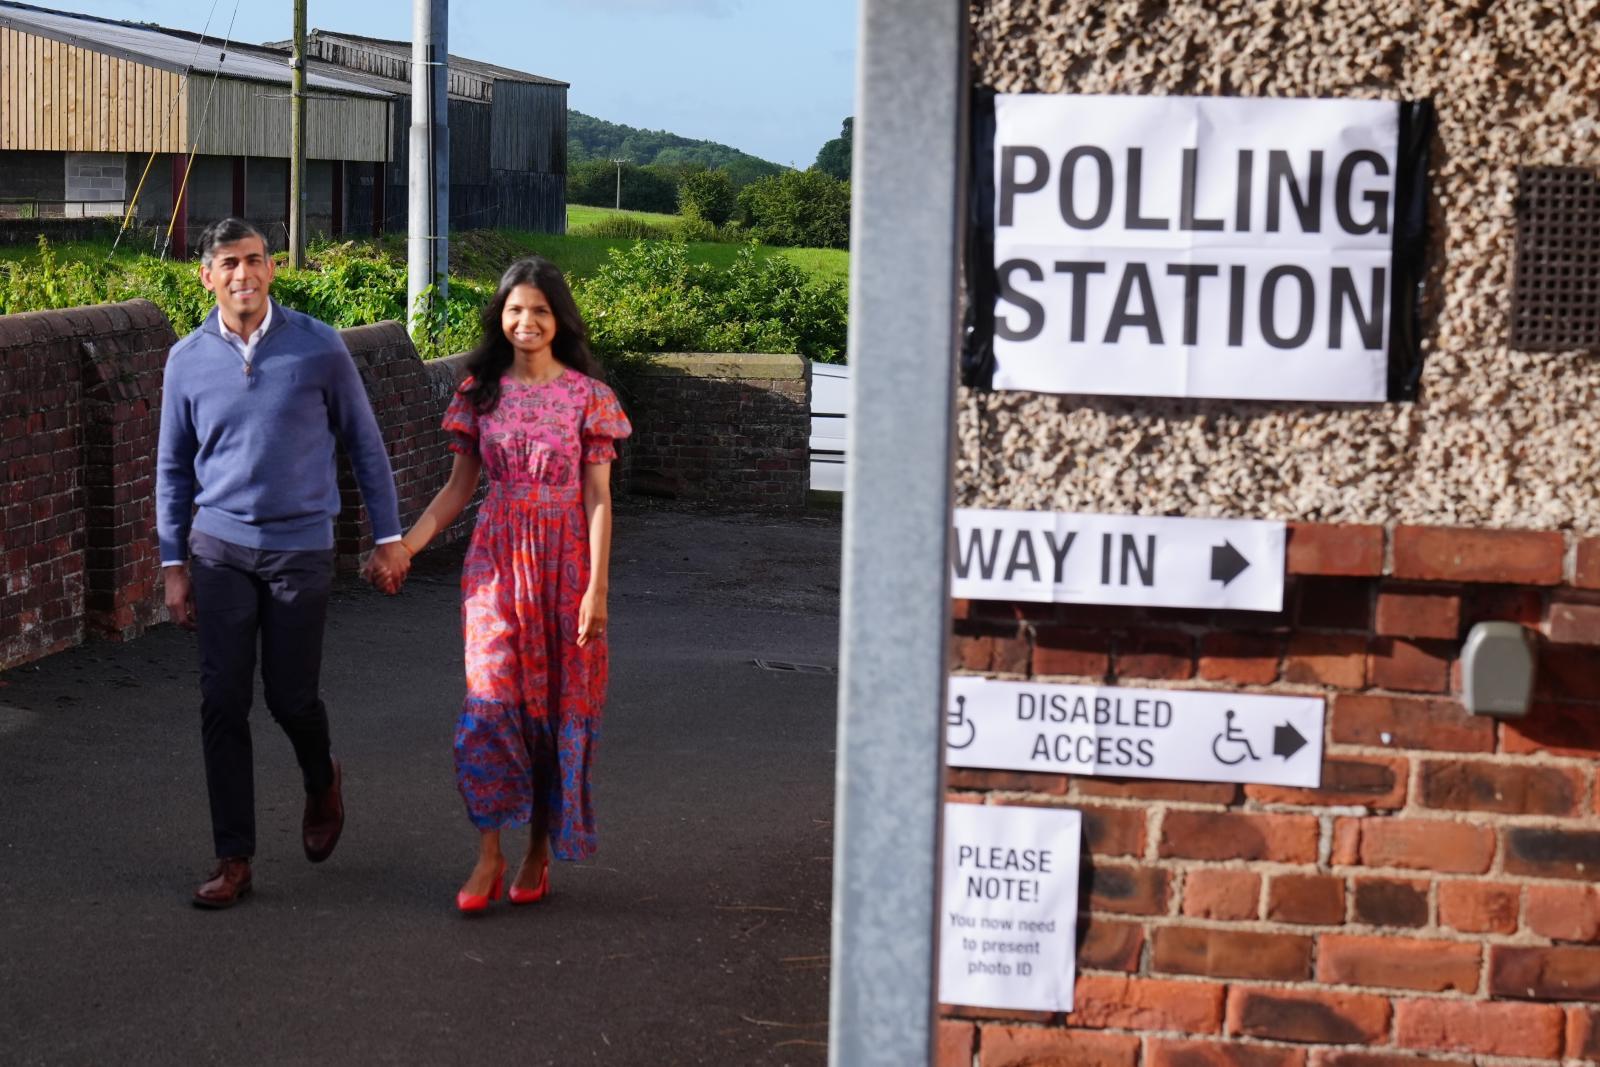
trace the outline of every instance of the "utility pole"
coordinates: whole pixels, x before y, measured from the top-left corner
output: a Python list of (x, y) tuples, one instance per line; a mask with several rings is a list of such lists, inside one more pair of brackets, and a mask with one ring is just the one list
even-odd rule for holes
[(616, 183), (616, 196), (615, 205), (616, 209), (620, 211), (621, 207), (620, 203), (622, 166), (629, 161), (625, 159), (611, 159), (617, 168)]
[(306, 0), (295, 0), (291, 73), (291, 145), (288, 266), (300, 270), (304, 265), (306, 235), (305, 231), (306, 113), (305, 79), (306, 69), (305, 45), (306, 27)]
[(430, 285), (434, 287), (434, 301), (442, 303), (447, 294), (449, 211), (448, 60), (447, 34), (448, 0), (413, 0), (412, 92), (408, 186), (408, 323), (414, 337), (425, 309), (418, 306), (423, 293)]

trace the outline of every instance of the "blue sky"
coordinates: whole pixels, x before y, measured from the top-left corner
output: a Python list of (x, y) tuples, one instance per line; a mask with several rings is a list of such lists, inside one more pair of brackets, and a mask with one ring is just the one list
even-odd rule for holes
[[(809, 167), (823, 142), (838, 135), (841, 120), (853, 112), (857, 0), (544, 0), (530, 4), (495, 0), (451, 0), (449, 35), (453, 53), (571, 82), (569, 107), (605, 120), (717, 141), (780, 163)], [(308, 0), (308, 27), (409, 40), (411, 4), (405, 0)], [(42, 6), (201, 31), (212, 9), (212, 0), (27, 0)], [(285, 39), (293, 33), (291, 0), (215, 0), (211, 31), (221, 36), (238, 3), (234, 39), (252, 42)]]

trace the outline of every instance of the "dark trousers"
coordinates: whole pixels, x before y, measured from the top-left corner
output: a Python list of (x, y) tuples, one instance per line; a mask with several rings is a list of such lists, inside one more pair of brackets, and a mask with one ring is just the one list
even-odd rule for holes
[(252, 744), (249, 722), (258, 636), (264, 694), (268, 709), (291, 741), (308, 793), (326, 789), (332, 782), (328, 717), (318, 691), (323, 635), (333, 571), (334, 551), (269, 551), (246, 548), (196, 531), (191, 538), (191, 579), (195, 600), (200, 656), (203, 749), (216, 854), (219, 858), (254, 856), (256, 842)]

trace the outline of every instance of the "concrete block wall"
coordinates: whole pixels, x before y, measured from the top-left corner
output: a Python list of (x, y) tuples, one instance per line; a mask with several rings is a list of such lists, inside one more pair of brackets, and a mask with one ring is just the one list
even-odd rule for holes
[(809, 482), (810, 372), (808, 360), (794, 355), (666, 354), (653, 357), (626, 397), (635, 432), (628, 445), (625, 484), (631, 491), (683, 500), (756, 507), (804, 507)]
[[(958, 802), (1075, 807), (1085, 816), (1075, 1012), (1064, 1014), (942, 1008), (940, 1065), (1092, 1064), (1119, 1067), (1245, 1064), (1290, 1067), (1458, 1067), (1600, 1060), (1600, 539), (1571, 533), (1308, 523), (1291, 526), (1285, 608), (1276, 614), (957, 601), (952, 659), (958, 672), (1081, 683), (1322, 695), (1327, 702), (1321, 789), (1166, 782), (952, 769), (947, 785)], [(1501, 721), (1469, 715), (1460, 704), (1459, 655), (1464, 634), (1479, 620), (1517, 621), (1538, 634), (1535, 706), (1526, 719)]]

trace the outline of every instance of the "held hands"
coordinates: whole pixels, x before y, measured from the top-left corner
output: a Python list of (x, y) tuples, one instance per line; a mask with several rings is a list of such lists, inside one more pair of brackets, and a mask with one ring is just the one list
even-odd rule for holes
[(592, 585), (585, 593), (581, 601), (578, 616), (578, 632), (575, 644), (581, 647), (585, 645), (592, 639), (605, 636), (607, 621), (607, 602), (605, 592), (596, 590)]
[(362, 570), (362, 577), (387, 595), (397, 595), (409, 573), (411, 562), (411, 552), (400, 542), (390, 542), (376, 548)]

